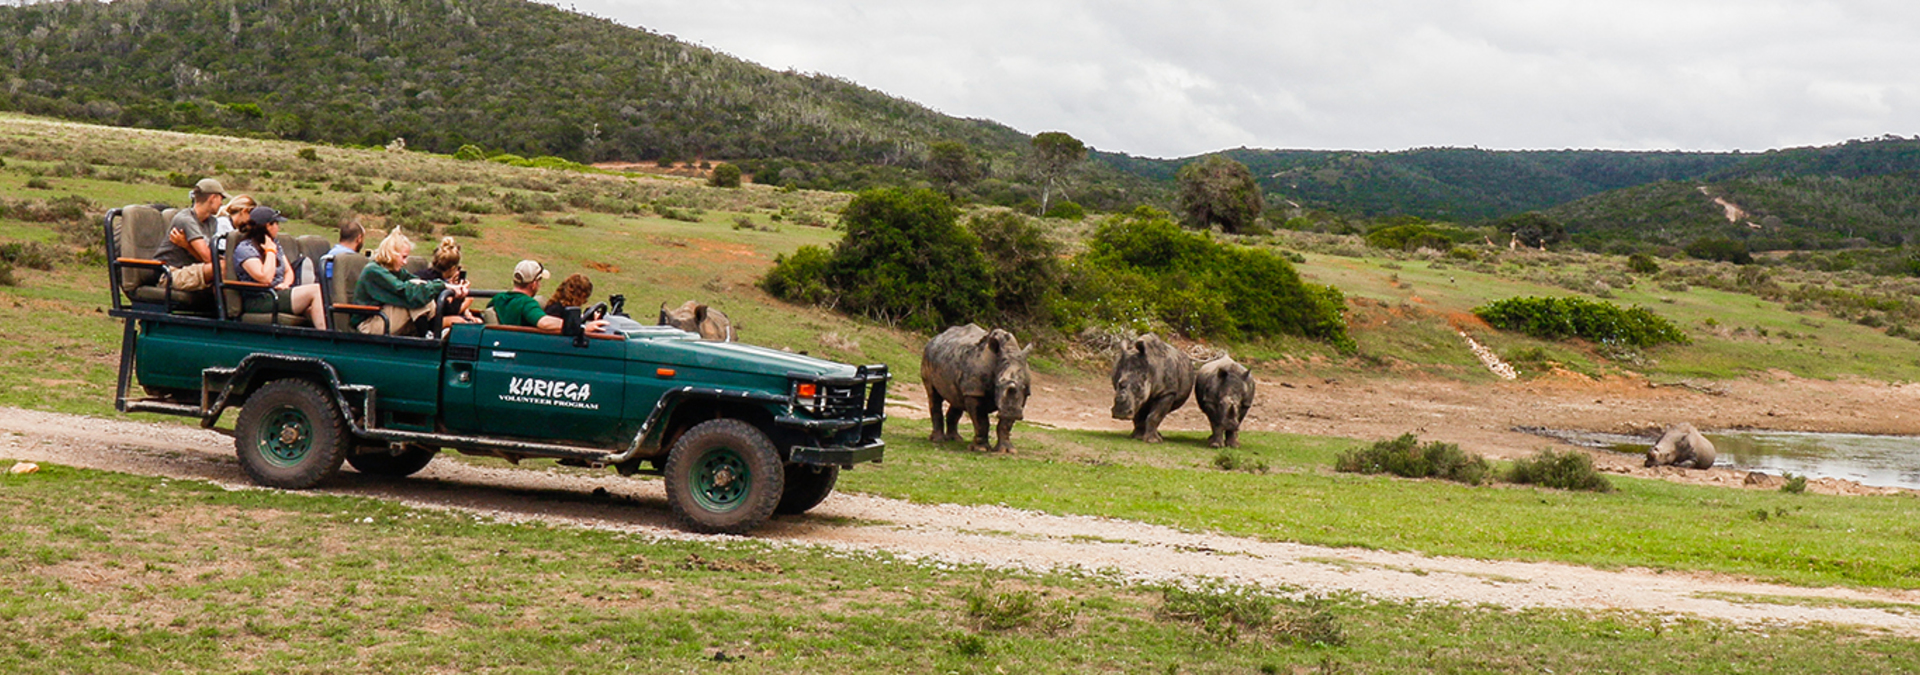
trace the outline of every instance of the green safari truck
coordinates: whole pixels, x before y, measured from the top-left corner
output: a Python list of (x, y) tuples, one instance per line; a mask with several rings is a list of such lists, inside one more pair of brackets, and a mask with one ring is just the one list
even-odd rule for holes
[[(578, 311), (570, 311), (560, 335), (491, 324), (459, 324), (437, 337), (388, 336), (311, 327), (303, 317), (240, 312), (240, 293), (274, 292), (236, 282), (228, 270), (207, 291), (177, 292), (146, 247), (164, 240), (168, 213), (152, 207), (131, 206), (109, 211), (105, 220), (112, 316), (125, 321), (115, 405), (119, 411), (188, 415), (210, 429), (228, 408), (239, 409), (232, 435), (240, 464), (252, 480), (264, 486), (302, 490), (325, 482), (345, 463), (364, 474), (398, 477), (421, 471), (441, 450), (508, 459), (551, 458), (567, 465), (663, 475), (670, 508), (681, 526), (704, 533), (745, 533), (776, 514), (804, 513), (830, 495), (840, 470), (882, 459), (885, 391), (890, 377), (884, 365), (854, 366), (739, 343), (707, 341), (668, 326), (644, 325), (619, 313), (620, 298), (610, 298), (607, 332), (584, 332)], [(352, 280), (339, 277), (365, 266), (358, 254), (314, 255), (297, 265), (317, 275), (328, 315), (338, 327), (355, 325), (367, 309), (348, 304)], [(311, 242), (282, 241), (289, 258), (319, 248)]]

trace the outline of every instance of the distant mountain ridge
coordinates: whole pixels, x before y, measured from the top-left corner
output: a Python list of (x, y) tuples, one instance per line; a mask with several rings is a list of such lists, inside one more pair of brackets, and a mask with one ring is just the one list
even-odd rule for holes
[(673, 38), (525, 0), (156, 0), (103, 3), (83, 0), (0, 7), (0, 57), (15, 69), (0, 91), (0, 107), (127, 126), (218, 129), (306, 140), (378, 145), (403, 136), (411, 146), (448, 154), (466, 143), (529, 156), (550, 155), (581, 161), (714, 157), (791, 157), (815, 161), (901, 162), (918, 155), (931, 140), (949, 139), (999, 151), (1024, 148), (1026, 136), (997, 122), (956, 118), (834, 77), (776, 71)]

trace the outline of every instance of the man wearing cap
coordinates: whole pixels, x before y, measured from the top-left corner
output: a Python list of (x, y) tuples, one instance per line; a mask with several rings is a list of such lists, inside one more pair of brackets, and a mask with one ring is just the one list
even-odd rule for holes
[(178, 211), (170, 222), (168, 240), (160, 244), (156, 252), (156, 258), (167, 266), (172, 290), (195, 291), (208, 288), (212, 280), (212, 255), (207, 236), (215, 227), (215, 218), (225, 201), (226, 196), (222, 184), (210, 177), (197, 182), (190, 194), (193, 206)]
[[(537, 295), (542, 281), (550, 277), (551, 273), (539, 262), (531, 260), (523, 260), (516, 265), (513, 275), (513, 290), (494, 296), (488, 307), (495, 312), (501, 325), (531, 327), (546, 333), (558, 334), (565, 323), (562, 318), (548, 315), (533, 296)], [(607, 325), (603, 319), (584, 323), (585, 330), (600, 332)]]

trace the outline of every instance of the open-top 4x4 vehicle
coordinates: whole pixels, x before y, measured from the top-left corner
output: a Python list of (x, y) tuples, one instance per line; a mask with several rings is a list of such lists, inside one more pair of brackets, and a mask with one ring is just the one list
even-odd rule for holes
[[(379, 317), (379, 308), (349, 304), (366, 259), (358, 254), (325, 255), (329, 242), (319, 237), (288, 238), (279, 245), (301, 273), (319, 281), (332, 330), (317, 329), (289, 313), (244, 313), (241, 293), (274, 293), (273, 289), (237, 280), (231, 266), (216, 258), (213, 288), (192, 293), (174, 290), (154, 253), (165, 236), (172, 212), (141, 205), (109, 210), (105, 224), (113, 316), (125, 322), (115, 404), (118, 410), (190, 416), (211, 429), (226, 409), (239, 408), (233, 434), (239, 462), (254, 482), (275, 488), (304, 489), (326, 481), (346, 462), (363, 474), (400, 477), (422, 470), (441, 449), (508, 459), (553, 458), (563, 464), (663, 474), (670, 508), (683, 527), (702, 532), (742, 534), (774, 515), (811, 510), (831, 493), (841, 469), (881, 459), (887, 370), (884, 365), (858, 367), (738, 343), (706, 341), (671, 327), (642, 325), (621, 314), (619, 295), (607, 303), (608, 333), (583, 332), (579, 311), (570, 311), (560, 335), (494, 324), (458, 324), (436, 338), (360, 334), (352, 325)], [(129, 397), (135, 383), (146, 396)]]

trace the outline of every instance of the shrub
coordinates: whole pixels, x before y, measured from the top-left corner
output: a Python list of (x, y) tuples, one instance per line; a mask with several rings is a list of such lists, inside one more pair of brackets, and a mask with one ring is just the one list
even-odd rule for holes
[(1507, 472), (1507, 481), (1515, 483), (1537, 485), (1554, 489), (1612, 492), (1614, 488), (1609, 480), (1596, 471), (1589, 456), (1582, 452), (1545, 450), (1534, 456), (1516, 460)]
[(1042, 318), (1057, 299), (1065, 272), (1059, 260), (1061, 245), (1049, 235), (1046, 229), (1029, 217), (1013, 211), (995, 211), (974, 216), (968, 220), (968, 228), (978, 240), (988, 269), (988, 280), (993, 306), (1000, 313), (1029, 318)]
[(1129, 215), (1113, 217), (1103, 222), (1089, 241), (1087, 251), (1074, 258), (1067, 291), (1074, 305), (1072, 314), (1113, 322), (1135, 322), (1146, 317), (1189, 335), (1230, 338), (1290, 334), (1326, 340), (1348, 354), (1355, 348), (1346, 330), (1343, 295), (1333, 287), (1304, 283), (1284, 256), (1270, 250), (1219, 244), (1206, 234), (1182, 230), (1165, 213), (1145, 206)]
[(9, 287), (18, 285), (18, 281), (13, 272), (13, 268), (11, 264), (0, 259), (0, 286), (5, 286)]
[(1660, 267), (1656, 261), (1649, 255), (1645, 253), (1634, 253), (1628, 257), (1628, 267), (1630, 271), (1640, 274), (1655, 274), (1660, 271)]
[(33, 177), (26, 181), (24, 186), (29, 189), (34, 189), (45, 190), (52, 189), (52, 184), (44, 178), (40, 177)]
[(1804, 494), (1807, 488), (1807, 476), (1790, 473), (1784, 473), (1785, 482), (1779, 488), (1781, 492), (1793, 494)]
[(977, 237), (958, 224), (958, 211), (945, 196), (932, 190), (881, 188), (862, 192), (843, 208), (842, 221), (847, 235), (835, 246), (827, 280), (846, 310), (921, 331), (970, 322), (986, 314), (991, 305), (990, 274)]
[(833, 257), (826, 248), (810, 245), (801, 247), (790, 256), (777, 255), (772, 268), (760, 281), (758, 285), (769, 294), (793, 302), (817, 305), (826, 303), (834, 295), (827, 284), (827, 273)]
[(1491, 468), (1485, 459), (1461, 450), (1457, 445), (1433, 441), (1421, 445), (1414, 434), (1408, 433), (1395, 439), (1379, 441), (1368, 448), (1345, 451), (1336, 456), (1335, 467), (1337, 471), (1370, 474), (1388, 473), (1409, 478), (1422, 478), (1433, 477), (1474, 485), (1486, 482)]
[(585, 227), (586, 223), (581, 218), (574, 214), (568, 214), (555, 218), (554, 223), (574, 227)]
[(710, 186), (722, 188), (740, 188), (742, 181), (742, 171), (738, 166), (723, 162), (714, 166), (708, 181)]
[(316, 162), (321, 161), (316, 149), (312, 147), (307, 147), (297, 151), (296, 156), (300, 159), (310, 162)]
[(1244, 471), (1250, 473), (1266, 473), (1270, 467), (1264, 460), (1246, 457), (1224, 450), (1220, 450), (1213, 459), (1213, 464), (1216, 468), (1226, 471)]
[(477, 226), (469, 223), (455, 223), (447, 225), (443, 228), (442, 233), (447, 236), (461, 237), (475, 239), (481, 238), (482, 232)]
[(454, 159), (462, 161), (478, 161), (487, 159), (485, 151), (477, 146), (471, 144), (461, 145), (453, 155)]
[(1733, 263), (1739, 265), (1751, 264), (1753, 260), (1744, 242), (1722, 237), (1697, 239), (1684, 249), (1688, 256), (1698, 259)]
[(1050, 206), (1044, 217), (1048, 218), (1075, 221), (1083, 220), (1086, 214), (1083, 207), (1075, 202), (1063, 200)]
[(1620, 344), (1644, 348), (1666, 343), (1687, 344), (1692, 341), (1680, 329), (1665, 319), (1642, 307), (1623, 309), (1610, 303), (1573, 298), (1520, 297), (1503, 300), (1475, 308), (1473, 313), (1496, 328), (1521, 332), (1538, 338), (1555, 340), (1577, 337), (1607, 344)]

